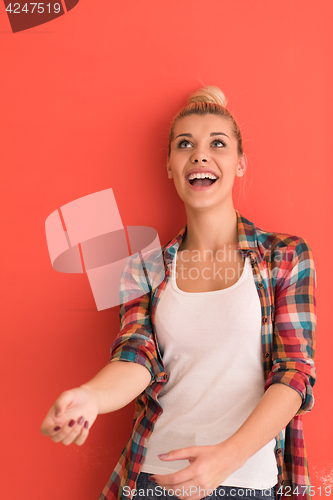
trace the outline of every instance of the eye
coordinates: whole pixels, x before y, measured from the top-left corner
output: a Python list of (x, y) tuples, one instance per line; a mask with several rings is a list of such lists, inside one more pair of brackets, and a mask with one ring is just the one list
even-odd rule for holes
[(177, 144), (177, 148), (185, 148), (188, 146), (186, 145), (191, 145), (191, 144), (188, 140), (184, 139), (180, 140)]
[(215, 139), (212, 143), (212, 144), (217, 143), (219, 144), (218, 147), (226, 147), (226, 143), (223, 141), (219, 139)]
[[(189, 140), (185, 139), (182, 139), (178, 141), (177, 146), (178, 149), (184, 149), (192, 146)], [(216, 147), (221, 148), (226, 147), (226, 143), (223, 140), (219, 139), (214, 139), (211, 144), (214, 145), (216, 145)]]

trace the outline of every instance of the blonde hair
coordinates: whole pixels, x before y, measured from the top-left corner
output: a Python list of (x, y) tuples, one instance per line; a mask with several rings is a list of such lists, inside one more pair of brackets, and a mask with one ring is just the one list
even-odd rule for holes
[(171, 143), (174, 138), (174, 130), (176, 122), (183, 117), (195, 114), (203, 115), (208, 114), (214, 114), (222, 116), (231, 123), (233, 132), (238, 144), (238, 153), (239, 155), (243, 154), (243, 148), (241, 132), (237, 123), (231, 114), (226, 108), (227, 100), (222, 91), (217, 86), (205, 86), (190, 94), (186, 105), (173, 119), (169, 134), (168, 158), (170, 157), (171, 147)]

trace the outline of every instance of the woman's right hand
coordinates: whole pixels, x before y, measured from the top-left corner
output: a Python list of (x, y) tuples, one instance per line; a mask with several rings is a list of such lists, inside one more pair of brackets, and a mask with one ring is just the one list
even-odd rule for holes
[(98, 413), (98, 409), (97, 402), (92, 389), (85, 387), (79, 387), (74, 389), (63, 392), (55, 402), (47, 414), (45, 419), (42, 424), (41, 429), (42, 434), (51, 437), (52, 441), (57, 442), (61, 442), (65, 445), (73, 444), (82, 445), (86, 441), (90, 429), (97, 417)]

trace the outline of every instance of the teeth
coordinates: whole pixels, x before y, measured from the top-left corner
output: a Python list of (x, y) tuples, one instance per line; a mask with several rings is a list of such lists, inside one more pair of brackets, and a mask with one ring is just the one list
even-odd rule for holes
[(201, 179), (205, 178), (216, 179), (218, 178), (213, 174), (209, 173), (193, 173), (189, 175), (188, 179), (191, 180), (195, 179), (196, 178)]

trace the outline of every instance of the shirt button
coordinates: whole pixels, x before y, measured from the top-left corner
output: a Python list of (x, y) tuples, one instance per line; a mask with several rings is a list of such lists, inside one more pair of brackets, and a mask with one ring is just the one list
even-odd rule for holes
[(149, 423), (147, 427), (149, 431), (152, 429), (153, 424), (151, 423)]
[(262, 319), (262, 323), (265, 324), (267, 322), (267, 318), (265, 315)]
[(262, 282), (259, 282), (257, 286), (259, 287), (257, 288), (263, 288), (264, 286)]
[(265, 358), (269, 358), (270, 354), (269, 352), (265, 352), (264, 355)]
[(276, 451), (277, 455), (280, 455), (281, 453), (281, 449), (277, 449)]
[(252, 263), (250, 264), (254, 264), (256, 262), (254, 258), (251, 258), (250, 262)]

